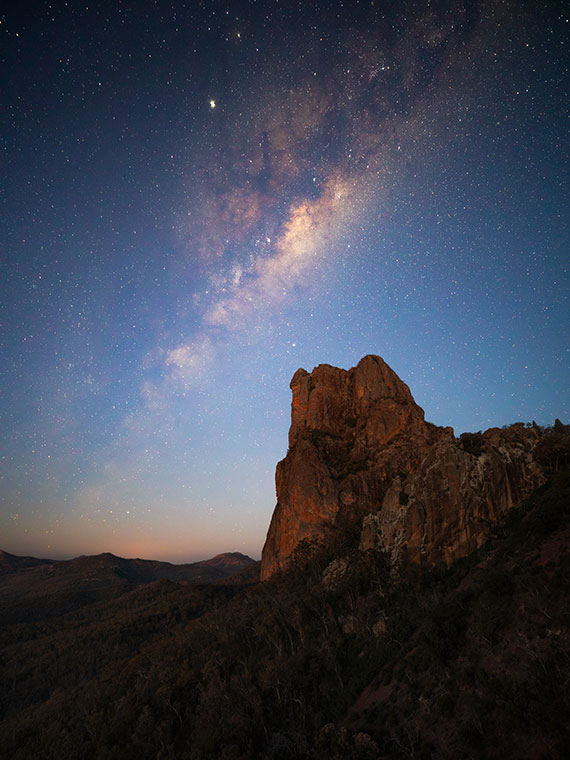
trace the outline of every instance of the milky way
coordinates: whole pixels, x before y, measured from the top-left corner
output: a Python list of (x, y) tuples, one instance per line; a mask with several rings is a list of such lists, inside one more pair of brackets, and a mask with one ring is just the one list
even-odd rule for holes
[(566, 18), (554, 3), (540, 9), (531, 3), (377, 2), (317, 5), (285, 2), (138, 4), (135, 11), (115, 2), (75, 8), (40, 3), (33, 16), (13, 4), (2, 19), (6, 70), (4, 145), (6, 156), (2, 273), (2, 547), (7, 551), (57, 557), (104, 551), (187, 562), (232, 549), (258, 556), (274, 503), (273, 471), (287, 444), (290, 378), (298, 367), (327, 363), (350, 368), (366, 353), (380, 354), (407, 383), (432, 422), (454, 426), (457, 433), (523, 420), (548, 424), (568, 417), (566, 152), (564, 107)]

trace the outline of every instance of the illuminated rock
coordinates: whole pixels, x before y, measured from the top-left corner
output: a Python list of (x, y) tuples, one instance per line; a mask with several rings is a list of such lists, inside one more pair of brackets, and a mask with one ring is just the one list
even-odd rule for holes
[(473, 454), (454, 437), (452, 428), (440, 428), (426, 422), (407, 385), (378, 356), (367, 356), (349, 371), (321, 364), (310, 373), (300, 368), (292, 378), (292, 411), (288, 454), (276, 467), (277, 502), (263, 550), (261, 576), (264, 580), (286, 565), (298, 545), (305, 540), (318, 542), (348, 526), (361, 531), (360, 550), (379, 549), (386, 552), (394, 568), (403, 560), (446, 564), (480, 546), (508, 509), (521, 503), (544, 478), (541, 467), (535, 462), (534, 451), (541, 434), (537, 429), (516, 425), (503, 431), (493, 427), (480, 437), (481, 451)]

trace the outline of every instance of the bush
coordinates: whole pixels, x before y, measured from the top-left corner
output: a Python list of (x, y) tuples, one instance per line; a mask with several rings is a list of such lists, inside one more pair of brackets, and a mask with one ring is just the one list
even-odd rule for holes
[(538, 535), (544, 535), (561, 527), (570, 519), (570, 471), (566, 471), (555, 474), (551, 481), (539, 490), (541, 496), (537, 505), (530, 509), (524, 520), (524, 525), (529, 531)]
[(480, 456), (484, 446), (484, 438), (482, 432), (478, 431), (477, 433), (470, 433), (466, 432), (461, 434), (459, 440), (461, 446), (465, 452), (475, 456)]
[(556, 419), (554, 425), (546, 430), (541, 440), (536, 447), (536, 457), (540, 464), (549, 472), (555, 473), (570, 467), (570, 425), (565, 425), (558, 419)]

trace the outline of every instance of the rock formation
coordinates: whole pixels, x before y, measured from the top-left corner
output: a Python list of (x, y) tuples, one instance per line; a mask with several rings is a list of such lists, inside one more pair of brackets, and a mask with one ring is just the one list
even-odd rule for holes
[(301, 540), (321, 540), (341, 525), (361, 526), (360, 550), (379, 549), (387, 553), (394, 567), (404, 559), (432, 564), (451, 562), (481, 545), (508, 509), (521, 503), (545, 478), (533, 454), (540, 435), (539, 430), (518, 424), (503, 430), (493, 428), (478, 436), (456, 440), (452, 428), (441, 428), (426, 422), (407, 385), (378, 356), (367, 356), (349, 371), (322, 364), (309, 373), (300, 368), (292, 378), (292, 417), (287, 455), (276, 467), (277, 502), (263, 550), (261, 576), (264, 580), (286, 564)]

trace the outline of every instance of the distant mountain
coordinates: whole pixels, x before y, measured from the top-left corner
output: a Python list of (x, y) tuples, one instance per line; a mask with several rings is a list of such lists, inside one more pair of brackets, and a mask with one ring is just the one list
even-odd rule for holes
[(228, 552), (219, 554), (208, 560), (195, 563), (193, 566), (203, 566), (223, 568), (234, 569), (241, 569), (255, 563), (250, 557), (239, 552)]
[(14, 555), (4, 551), (0, 550), (0, 576), (40, 565), (53, 564), (53, 560), (40, 559), (33, 557), (22, 557)]
[(184, 580), (192, 582), (210, 582), (256, 564), (255, 560), (239, 552), (222, 553), (210, 559), (192, 563), (178, 565), (162, 561), (139, 559), (125, 559), (107, 552), (97, 555), (85, 555), (69, 560), (40, 559), (33, 557), (20, 557), (0, 550), (0, 575), (8, 574), (40, 567), (50, 572), (57, 568), (58, 573), (75, 575), (84, 573), (92, 575), (110, 570), (118, 576), (134, 582), (150, 582), (162, 579), (179, 581)]
[(251, 582), (251, 573), (255, 577), (258, 563), (250, 557), (237, 552), (221, 554), (199, 562), (179, 565), (153, 560), (122, 558), (109, 553), (58, 561), (28, 557), (18, 557), (5, 552), (0, 552), (0, 613), (14, 622), (21, 619), (27, 620), (60, 615), (82, 606), (116, 597), (138, 584), (146, 584), (164, 580), (193, 584), (203, 584), (220, 583), (234, 575), (249, 570), (244, 580), (236, 578), (237, 583)]

